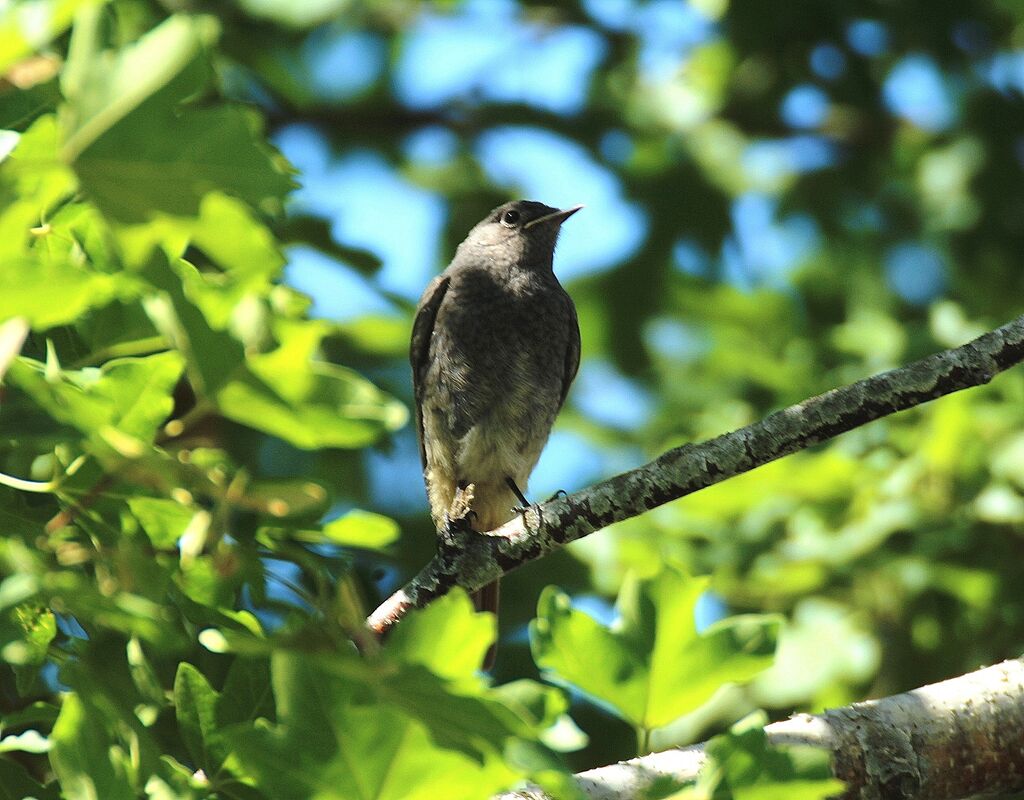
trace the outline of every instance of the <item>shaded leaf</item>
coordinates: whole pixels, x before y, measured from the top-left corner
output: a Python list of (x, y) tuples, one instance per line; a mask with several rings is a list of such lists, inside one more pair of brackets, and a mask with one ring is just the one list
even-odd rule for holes
[(73, 800), (134, 800), (136, 794), (127, 776), (119, 764), (113, 762), (111, 756), (112, 740), (106, 732), (105, 722), (96, 710), (88, 705), (75, 694), (69, 694), (64, 700), (61, 712), (51, 733), (52, 749), (49, 755), (51, 764), (59, 780), (63, 796)]
[(759, 713), (750, 716), (735, 725), (725, 734), (713, 738), (706, 746), (708, 760), (692, 790), (681, 794), (680, 798), (720, 796), (734, 800), (822, 800), (840, 795), (845, 785), (831, 775), (829, 753), (818, 749), (806, 747), (771, 747), (762, 728), (767, 722), (766, 715)]

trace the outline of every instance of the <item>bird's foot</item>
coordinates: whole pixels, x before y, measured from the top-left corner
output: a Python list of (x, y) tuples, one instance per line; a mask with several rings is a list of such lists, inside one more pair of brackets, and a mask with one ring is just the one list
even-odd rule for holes
[(510, 477), (506, 477), (506, 483), (519, 502), (519, 504), (511, 508), (512, 513), (519, 515), (524, 514), (534, 507), (527, 499), (514, 480)]
[(477, 513), (467, 508), (461, 515), (455, 516), (450, 513), (445, 514), (442, 526), (437, 532), (440, 548), (461, 548), (460, 541), (464, 541), (467, 536), (478, 535), (473, 525), (477, 517)]
[(444, 514), (443, 523), (438, 531), (438, 536), (442, 546), (453, 546), (459, 538), (469, 533), (475, 533), (474, 524), (478, 516), (471, 506), (474, 498), (474, 484), (469, 484), (464, 487), (458, 487), (449, 508)]
[[(520, 505), (513, 506), (511, 510), (514, 514), (521, 515), (532, 509), (536, 508), (544, 504), (530, 503), (521, 494), (517, 497), (520, 501)], [(565, 489), (559, 489), (552, 495), (543, 502), (547, 503), (560, 498), (569, 496)]]

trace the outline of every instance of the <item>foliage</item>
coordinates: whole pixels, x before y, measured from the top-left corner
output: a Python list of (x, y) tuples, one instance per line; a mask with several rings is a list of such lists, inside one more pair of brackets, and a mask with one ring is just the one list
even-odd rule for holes
[(646, 750), (651, 730), (666, 725), (707, 702), (725, 682), (746, 682), (772, 664), (779, 621), (763, 615), (744, 615), (722, 620), (698, 635), (694, 613), (698, 599), (707, 589), (708, 580), (686, 579), (669, 567), (652, 580), (641, 582), (629, 579), (622, 588), (616, 609), (619, 616), (612, 628), (606, 628), (583, 612), (572, 609), (570, 597), (551, 586), (541, 594), (537, 618), (530, 627), (535, 660), (546, 676), (576, 687), (611, 706), (636, 729), (641, 752)]
[[(1024, 600), (1017, 575), (1024, 508), (1024, 379), (1018, 371), (766, 467), (593, 536), (506, 580), (496, 685), (474, 673), (494, 629), (459, 593), (406, 620), (381, 649), (362, 632), (366, 609), (429, 558), (433, 546), (408, 418), (409, 384), (404, 358), (419, 263), (436, 269), (484, 210), (514, 194), (589, 205), (566, 229), (556, 262), (580, 311), (585, 362), (549, 450), (564, 468), (533, 492), (573, 489), (689, 440), (717, 435), (788, 403), (955, 343), (1022, 311), (1020, 6), (1004, 2), (864, 4), (731, 2), (261, 2), (168, 4), (146, 1), (17, 0), (0, 6), (0, 762), (0, 788), (17, 797), (354, 797), (487, 796), (526, 777), (571, 798), (567, 772), (611, 762), (643, 749), (699, 739), (759, 707), (816, 709), (953, 675), (1024, 651)], [(710, 748), (715, 767), (689, 793), (793, 797), (801, 763), (770, 755), (752, 728), (738, 728)], [(476, 70), (458, 86), (443, 66), (462, 53)], [(331, 279), (309, 287), (299, 267), (329, 260)], [(330, 322), (327, 301), (349, 301), (343, 320)]]

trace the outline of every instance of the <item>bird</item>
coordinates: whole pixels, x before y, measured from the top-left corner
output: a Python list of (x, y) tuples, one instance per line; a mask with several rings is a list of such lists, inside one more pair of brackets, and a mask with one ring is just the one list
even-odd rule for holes
[[(469, 501), (468, 523), (474, 531), (490, 532), (527, 508), (527, 484), (576, 374), (580, 359), (580, 334), (575, 305), (553, 272), (554, 250), (562, 224), (583, 206), (559, 209), (535, 201), (517, 200), (497, 207), (471, 229), (445, 270), (429, 283), (419, 301), (413, 325), (410, 352), (420, 454), (432, 518), (439, 536), (448, 528), (453, 501), (459, 498)], [(499, 584), (497, 580), (472, 595), (476, 610), (498, 613)], [(496, 651), (493, 645), (483, 665), (486, 670), (493, 665)]]

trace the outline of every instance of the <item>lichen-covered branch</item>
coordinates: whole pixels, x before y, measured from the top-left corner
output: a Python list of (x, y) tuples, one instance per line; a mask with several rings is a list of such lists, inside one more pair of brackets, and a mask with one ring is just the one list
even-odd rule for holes
[[(884, 798), (888, 800), (953, 800), (981, 795), (1007, 794), (1024, 790), (1024, 662), (1012, 660), (962, 676), (902, 694), (827, 711), (819, 716), (802, 714), (765, 727), (770, 743), (777, 745), (807, 745), (830, 751), (833, 773), (848, 784), (844, 798)], [(644, 797), (659, 779), (670, 778), (682, 782), (694, 779), (705, 760), (703, 744), (650, 755), (576, 775), (579, 786), (590, 800), (627, 800)], [(547, 800), (547, 796), (537, 788), (502, 795), (495, 800)]]
[(472, 592), (510, 571), (615, 522), (638, 516), (646, 511), (888, 415), (960, 390), (985, 384), (998, 373), (1024, 360), (1024, 316), (959, 347), (941, 352), (904, 366), (830, 391), (774, 413), (760, 421), (705, 442), (674, 448), (646, 465), (611, 478), (576, 493), (544, 503), (485, 535), (469, 532), (439, 539), (439, 552), (416, 577), (386, 601), (366, 620), (369, 628), (381, 634), (412, 608), (424, 606), (457, 584)]

